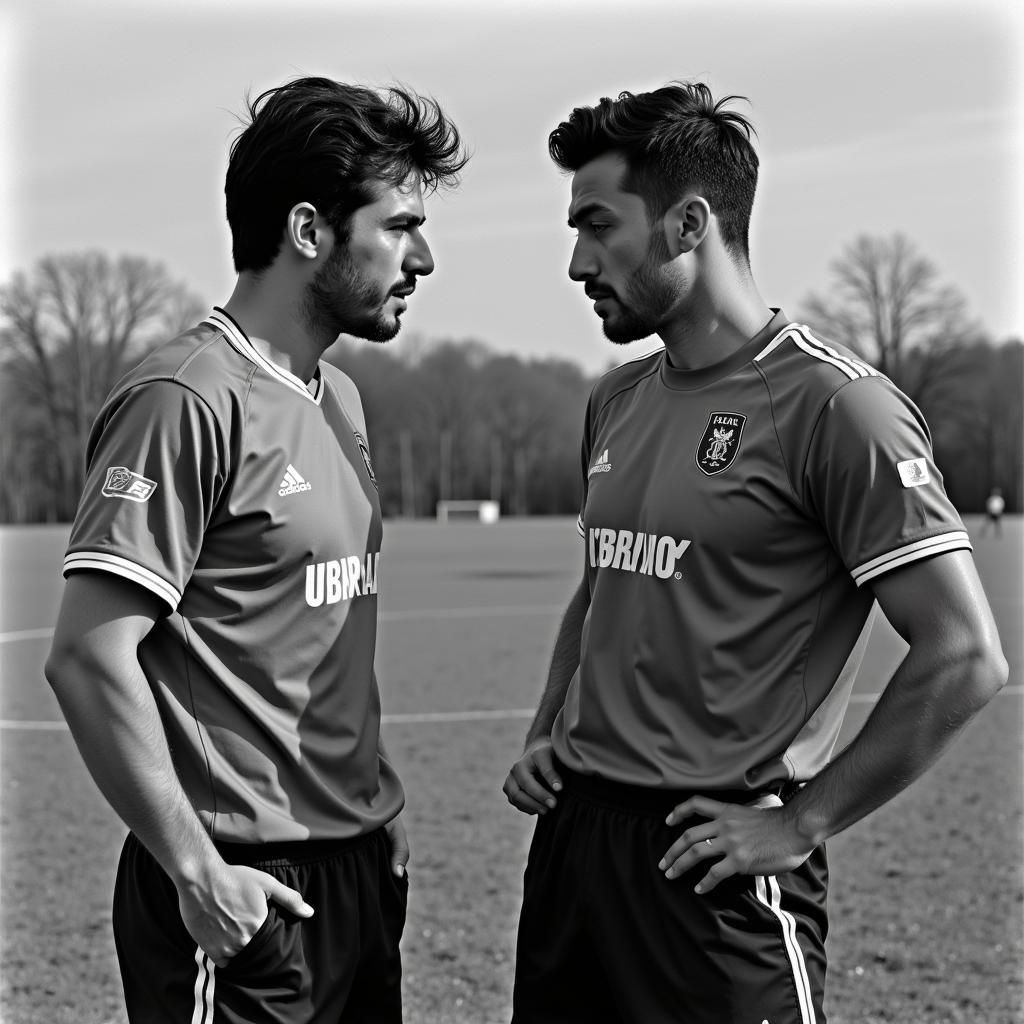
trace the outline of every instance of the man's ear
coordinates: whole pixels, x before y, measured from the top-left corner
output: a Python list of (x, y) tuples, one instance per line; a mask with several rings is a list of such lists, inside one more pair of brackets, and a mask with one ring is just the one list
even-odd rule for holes
[(329, 242), (315, 207), (311, 203), (303, 202), (297, 204), (290, 210), (286, 219), (284, 244), (303, 259), (315, 260)]
[(671, 258), (693, 251), (702, 243), (710, 228), (712, 218), (710, 207), (706, 200), (698, 194), (690, 193), (674, 204), (666, 212), (663, 221), (668, 249)]

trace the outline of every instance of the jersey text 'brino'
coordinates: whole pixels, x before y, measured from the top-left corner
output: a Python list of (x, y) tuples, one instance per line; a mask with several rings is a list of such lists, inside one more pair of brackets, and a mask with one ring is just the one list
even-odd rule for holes
[(664, 579), (672, 577), (676, 572), (676, 563), (690, 545), (690, 540), (676, 540), (674, 537), (605, 528), (590, 528), (588, 532), (590, 564), (593, 568), (611, 568), (648, 575), (654, 575)]

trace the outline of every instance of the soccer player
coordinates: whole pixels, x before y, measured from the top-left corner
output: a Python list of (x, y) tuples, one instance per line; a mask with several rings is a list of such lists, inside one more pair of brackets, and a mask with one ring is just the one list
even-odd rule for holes
[[(567, 606), (536, 717), (504, 787), (509, 802), (538, 819), (526, 869), (514, 988), (514, 1024), (676, 1024), (810, 1024), (823, 1021), (826, 862), (823, 842), (888, 800), (919, 776), (1005, 681), (1007, 669), (963, 525), (946, 497), (920, 413), (882, 374), (762, 301), (751, 275), (747, 233), (758, 168), (747, 119), (695, 82), (576, 108), (548, 139), (552, 159), (572, 176), (569, 224), (577, 233), (568, 275), (584, 287), (610, 341), (623, 344), (657, 333), (665, 347), (604, 374), (591, 393), (582, 436), (582, 581)], [(875, 601), (910, 647), (857, 738), (836, 757), (833, 752)]]
[(100, 412), (88, 443), (88, 475), (64, 564), (67, 584), (46, 671), (86, 764), (108, 801), (129, 827), (115, 886), (113, 923), (129, 1019), (138, 1022), (398, 1022), (401, 1018), (399, 942), (406, 913), (408, 845), (400, 818), (404, 791), (379, 739), (380, 703), (374, 665), (382, 523), (360, 399), (352, 380), (319, 358), (341, 332), (383, 342), (396, 335), (410, 294), (435, 265), (423, 232), (425, 191), (455, 183), (465, 158), (458, 132), (435, 102), (398, 89), (377, 91), (320, 78), (302, 78), (266, 92), (249, 105), (247, 124), (231, 148), (225, 190), (238, 283), (225, 306), (147, 357), (116, 386)]
[(996, 537), (1001, 536), (1001, 519), (1006, 506), (1000, 487), (994, 487), (987, 498), (985, 504), (986, 519), (982, 523), (981, 535), (985, 536), (990, 526)]

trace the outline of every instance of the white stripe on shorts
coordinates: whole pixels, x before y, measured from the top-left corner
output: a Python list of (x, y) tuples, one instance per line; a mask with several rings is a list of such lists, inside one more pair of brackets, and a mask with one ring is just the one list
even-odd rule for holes
[(216, 966), (201, 947), (197, 947), (194, 960), (197, 965), (197, 973), (194, 989), (194, 1008), (190, 1024), (213, 1024), (214, 1007), (215, 974)]
[(792, 915), (781, 909), (781, 891), (775, 876), (755, 876), (757, 899), (775, 915), (781, 923), (784, 942), (791, 965), (797, 992), (801, 1015), (801, 1024), (816, 1024), (813, 998), (802, 950), (797, 939), (796, 923)]

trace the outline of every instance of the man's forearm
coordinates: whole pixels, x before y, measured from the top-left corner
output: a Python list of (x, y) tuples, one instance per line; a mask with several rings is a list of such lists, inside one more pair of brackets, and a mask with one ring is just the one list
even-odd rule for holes
[(856, 822), (906, 788), (936, 761), (960, 731), (1001, 686), (1006, 679), (1005, 662), (997, 649), (970, 644), (942, 659), (927, 645), (914, 645), (884, 691), (858, 736), (789, 802), (800, 832), (817, 844)]
[(105, 799), (176, 883), (190, 884), (202, 872), (203, 864), (217, 853), (176, 775), (158, 709), (136, 659), (125, 657), (112, 673), (111, 666), (68, 656), (50, 661), (46, 671), (85, 764)]
[(565, 613), (555, 642), (546, 685), (539, 702), (537, 712), (527, 733), (526, 746), (550, 735), (557, 715), (563, 706), (569, 685), (579, 665), (581, 635), (589, 604), (589, 593), (585, 580), (570, 600)]

